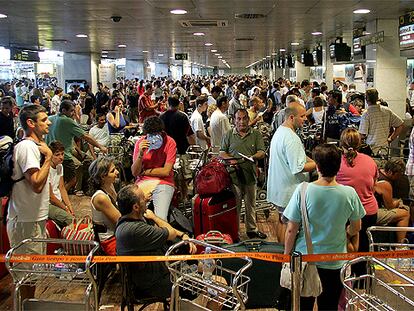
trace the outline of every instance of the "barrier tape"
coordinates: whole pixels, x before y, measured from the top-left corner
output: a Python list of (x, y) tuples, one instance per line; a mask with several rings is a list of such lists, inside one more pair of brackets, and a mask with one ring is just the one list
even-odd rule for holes
[[(276, 262), (290, 262), (290, 255), (279, 254), (275, 253), (241, 252), (239, 253), (219, 253), (209, 254), (187, 255), (153, 256), (94, 256), (91, 262), (100, 263), (142, 262), (178, 261), (191, 260), (198, 260), (212, 258), (216, 259), (231, 258), (239, 258), (248, 257), (265, 261)], [(395, 251), (371, 252), (339, 253), (331, 254), (321, 254), (303, 255), (301, 260), (309, 262), (334, 261), (346, 261), (363, 256), (369, 256), (377, 258), (414, 258), (414, 250), (397, 250)], [(37, 263), (35, 262), (48, 263), (64, 262), (71, 263), (85, 263), (87, 256), (43, 255), (13, 255), (10, 261), (14, 262)], [(0, 262), (5, 262), (5, 256), (3, 253), (0, 258)]]

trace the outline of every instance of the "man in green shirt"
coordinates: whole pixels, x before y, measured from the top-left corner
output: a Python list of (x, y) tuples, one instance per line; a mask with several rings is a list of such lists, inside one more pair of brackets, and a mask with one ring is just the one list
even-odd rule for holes
[(99, 149), (104, 153), (107, 153), (107, 148), (101, 145), (92, 137), (81, 128), (79, 124), (77, 124), (73, 118), (75, 110), (74, 103), (70, 100), (63, 100), (60, 105), (58, 114), (49, 117), (49, 119), (52, 123), (49, 128), (49, 132), (46, 138), (47, 143), (49, 144), (54, 141), (59, 141), (65, 146), (63, 166), (64, 170), (65, 187), (68, 191), (77, 183), (77, 173), (79, 178), (82, 170), (76, 167), (73, 158), (73, 152), (74, 138), (84, 139), (86, 142)]
[(240, 158), (242, 154), (248, 157), (245, 161), (239, 164), (240, 170), (237, 180), (233, 180), (239, 212), (241, 207), (241, 199), (244, 198), (245, 202), (246, 224), (246, 231), (249, 238), (257, 238), (264, 239), (268, 236), (257, 229), (256, 220), (256, 213), (255, 209), (256, 203), (257, 179), (256, 172), (256, 161), (265, 158), (265, 148), (262, 136), (260, 132), (254, 129), (249, 126), (249, 118), (247, 109), (237, 109), (234, 116), (235, 128), (227, 132), (223, 138), (220, 151), (220, 156), (224, 158)]

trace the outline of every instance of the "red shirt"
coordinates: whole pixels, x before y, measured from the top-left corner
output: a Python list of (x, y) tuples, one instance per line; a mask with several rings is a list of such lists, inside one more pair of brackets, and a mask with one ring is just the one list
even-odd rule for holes
[(349, 166), (344, 156), (342, 157), (340, 169), (336, 177), (336, 181), (341, 184), (353, 187), (357, 193), (363, 205), (367, 215), (372, 215), (377, 213), (378, 205), (374, 195), (374, 184), (378, 176), (378, 170), (375, 161), (367, 155), (358, 152), (356, 157), (353, 161), (354, 165), (353, 167)]
[(138, 107), (139, 119), (139, 123), (144, 123), (145, 119), (149, 118), (148, 117), (157, 115), (155, 109), (150, 109), (149, 107), (153, 106), (153, 103), (150, 97), (145, 94), (144, 94), (139, 97)]
[[(148, 169), (164, 167), (165, 164), (169, 163), (174, 165), (176, 158), (176, 144), (173, 138), (165, 134), (163, 144), (160, 148), (156, 150), (144, 151), (144, 154), (142, 162), (142, 171)], [(146, 180), (160, 180), (160, 184), (166, 184), (174, 186), (174, 172), (171, 168), (170, 174), (166, 177), (138, 176), (135, 183)], [(142, 140), (146, 139), (146, 136), (143, 136), (136, 142), (133, 155), (133, 162), (137, 159), (139, 152), (139, 145)]]

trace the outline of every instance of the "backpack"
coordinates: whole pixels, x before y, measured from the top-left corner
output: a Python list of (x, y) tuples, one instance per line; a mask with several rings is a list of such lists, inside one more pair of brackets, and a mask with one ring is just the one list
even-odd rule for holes
[(25, 179), (25, 177), (23, 176), (17, 180), (13, 180), (12, 177), (14, 164), (13, 161), (13, 152), (15, 147), (19, 141), (13, 141), (10, 137), (6, 136), (2, 136), (0, 139), (0, 197), (10, 197), (13, 186), (15, 183)]
[(219, 193), (231, 185), (231, 181), (230, 176), (224, 164), (215, 159), (209, 163), (202, 168), (196, 177), (196, 189), (198, 194), (202, 196), (208, 196)]

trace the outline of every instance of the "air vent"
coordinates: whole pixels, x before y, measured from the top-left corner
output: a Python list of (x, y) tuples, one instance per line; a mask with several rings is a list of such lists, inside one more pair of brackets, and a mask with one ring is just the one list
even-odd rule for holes
[(58, 42), (65, 43), (69, 42), (68, 40), (64, 39), (46, 39), (46, 41), (51, 42)]
[(184, 20), (180, 21), (181, 26), (184, 27), (188, 28), (191, 27), (227, 27), (228, 25), (228, 21), (226, 20)]
[(240, 37), (238, 38), (234, 39), (237, 41), (254, 41), (254, 37)]
[(235, 17), (241, 19), (257, 19), (264, 18), (267, 16), (263, 14), (247, 13), (243, 13), (241, 14), (235, 14)]
[(237, 49), (234, 51), (239, 52), (248, 52), (248, 50), (246, 49)]

